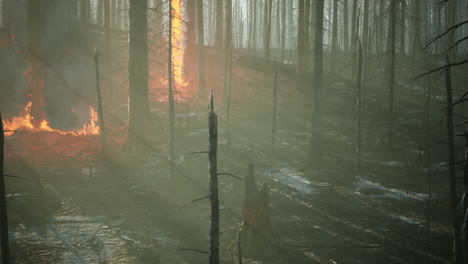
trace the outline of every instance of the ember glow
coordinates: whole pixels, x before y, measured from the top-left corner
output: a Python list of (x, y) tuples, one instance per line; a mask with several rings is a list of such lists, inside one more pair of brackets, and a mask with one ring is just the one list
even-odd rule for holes
[[(26, 106), (22, 114), (19, 116), (4, 120), (4, 126), (5, 130), (14, 131), (19, 131), (24, 130), (34, 132), (48, 132), (57, 133), (61, 135), (71, 135), (76, 136), (91, 135), (95, 135), (99, 134), (99, 127), (97, 124), (97, 114), (93, 107), (89, 105), (89, 120), (80, 130), (76, 131), (64, 131), (56, 129), (50, 127), (48, 121), (45, 119), (41, 120), (36, 126), (36, 122), (33, 122), (34, 118), (31, 114), (32, 101), (29, 101)], [(6, 133), (7, 137), (13, 134), (11, 133)]]

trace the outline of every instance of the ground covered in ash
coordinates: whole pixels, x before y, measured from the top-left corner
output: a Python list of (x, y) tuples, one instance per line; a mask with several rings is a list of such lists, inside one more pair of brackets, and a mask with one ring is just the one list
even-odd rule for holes
[[(244, 177), (249, 162), (254, 164), (258, 186), (265, 184), (269, 186), (273, 238), (263, 258), (244, 255), (245, 263), (451, 263), (451, 235), (448, 205), (448, 173), (445, 166), (446, 148), (442, 143), (431, 148), (432, 158), (428, 163), (423, 121), (426, 90), (422, 81), (411, 85), (408, 68), (399, 69), (396, 96), (396, 121), (394, 147), (390, 151), (386, 146), (386, 111), (387, 93), (382, 65), (375, 64), (368, 77), (364, 115), (363, 172), (355, 172), (355, 86), (345, 72), (335, 75), (325, 74), (323, 111), (325, 160), (319, 165), (310, 162), (310, 127), (312, 96), (309, 91), (297, 91), (292, 75), (286, 70), (280, 72), (278, 86), (278, 109), (276, 147), (271, 147), (271, 120), (273, 76), (257, 70), (257, 62), (240, 53), (235, 55), (230, 140), (228, 148), (226, 109), (223, 97), (223, 63), (217, 51), (209, 49), (207, 67), (208, 87), (214, 89), (219, 128), (219, 159), (218, 170)], [(151, 150), (138, 157), (119, 152), (126, 130), (126, 83), (108, 73), (103, 76), (105, 111), (109, 126), (109, 159), (99, 159), (99, 136), (63, 136), (47, 133), (28, 133), (20, 131), (6, 139), (6, 174), (23, 176), (30, 181), (8, 178), (9, 205), (14, 263), (206, 263), (208, 255), (184, 249), (208, 251), (210, 207), (207, 199), (184, 207), (189, 201), (208, 195), (208, 158), (203, 154), (190, 154), (195, 151), (204, 151), (208, 148), (207, 119), (207, 100), (195, 98), (177, 103), (176, 132), (177, 162), (175, 178), (169, 177), (167, 133), (167, 102), (152, 102), (152, 118), (156, 127)], [(244, 196), (244, 182), (231, 177), (221, 177), (220, 182), (221, 226), (221, 257), (223, 263), (237, 263), (237, 234)], [(430, 142), (436, 142), (444, 137), (442, 106), (445, 100), (442, 79), (433, 86)], [(125, 58), (115, 61), (114, 71), (125, 71)], [(428, 191), (429, 172), (431, 183), (431, 197)], [(343, 63), (350, 61), (344, 55)]]

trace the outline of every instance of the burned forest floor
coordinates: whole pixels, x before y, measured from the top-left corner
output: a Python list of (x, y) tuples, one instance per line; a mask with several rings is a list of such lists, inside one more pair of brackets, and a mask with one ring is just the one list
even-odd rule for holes
[[(230, 129), (228, 142), (226, 104), (223, 95), (223, 58), (217, 50), (207, 48), (207, 87), (214, 90), (219, 129), (218, 169), (244, 178), (249, 163), (255, 164), (256, 184), (269, 186), (273, 238), (262, 258), (244, 255), (245, 263), (451, 263), (451, 238), (445, 142), (431, 146), (431, 160), (427, 159), (427, 144), (446, 138), (443, 117), (445, 93), (442, 79), (432, 81), (430, 132), (427, 136), (424, 129), (427, 80), (411, 82), (411, 59), (402, 56), (396, 82), (394, 143), (391, 149), (386, 142), (387, 128), (387, 88), (384, 66), (373, 60), (369, 63), (363, 114), (363, 170), (356, 173), (355, 139), (356, 135), (355, 86), (347, 70), (337, 70), (338, 74), (325, 73), (323, 100), (323, 134), (324, 160), (319, 165), (310, 161), (310, 134), (312, 92), (295, 89), (294, 75), (287, 70), (286, 62), (278, 77), (278, 106), (276, 145), (271, 147), (273, 73), (259, 72), (257, 60), (239, 50), (234, 57)], [(208, 195), (208, 160), (205, 154), (191, 154), (208, 148), (207, 99), (196, 99), (196, 92), (186, 94), (176, 104), (176, 176), (169, 177), (168, 150), (168, 117), (167, 102), (154, 100), (162, 90), (152, 89), (151, 114), (154, 129), (149, 150), (141, 156), (119, 152), (126, 133), (127, 89), (125, 79), (125, 58), (118, 57), (111, 71), (103, 73), (104, 107), (108, 133), (109, 157), (100, 159), (99, 136), (63, 136), (47, 132), (18, 132), (6, 138), (6, 174), (24, 177), (27, 181), (14, 178), (7, 178), (8, 207), (10, 214), (10, 233), (15, 263), (207, 263), (210, 209), (207, 199), (183, 207), (190, 201)], [(244, 196), (244, 182), (235, 178), (221, 176), (220, 181), (221, 233), (221, 263), (237, 263), (237, 235)], [(456, 94), (461, 94), (467, 80), (461, 69), (454, 69)], [(463, 156), (463, 141), (457, 141), (460, 160)], [(342, 65), (349, 65), (349, 57), (343, 54)], [(159, 72), (155, 65), (149, 72)], [(160, 77), (152, 76), (154, 83)]]

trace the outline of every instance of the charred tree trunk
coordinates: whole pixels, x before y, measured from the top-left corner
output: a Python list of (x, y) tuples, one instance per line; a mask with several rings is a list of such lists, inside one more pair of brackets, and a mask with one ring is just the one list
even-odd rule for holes
[(205, 37), (204, 30), (204, 19), (203, 0), (197, 0), (197, 8), (198, 14), (197, 12), (198, 18), (197, 16), (198, 32), (198, 76), (199, 81), (198, 85), (199, 91), (199, 97), (200, 99), (205, 97), (205, 66), (204, 43), (205, 40), (204, 35)]
[[(456, 178), (455, 157), (455, 146), (453, 116), (452, 88), (451, 71), (451, 67), (449, 66), (446, 70), (445, 79), (446, 83), (447, 107), (447, 111), (446, 126), (447, 132), (448, 144), (449, 162), (448, 160), (449, 168), (450, 190), (450, 205), (449, 205), (451, 213), (453, 242), (453, 263), (459, 264), (463, 262), (462, 258), (461, 243), (459, 227), (458, 220), (457, 205), (458, 201), (457, 194)], [(451, 64), (450, 63), (448, 57), (447, 59), (447, 65)]]
[(141, 153), (147, 144), (145, 135), (149, 127), (149, 113), (148, 80), (148, 59), (147, 36), (147, 4), (146, 0), (130, 0), (129, 17), (129, 60), (128, 64), (129, 84), (129, 120), (127, 136), (123, 149), (125, 151), (133, 153)]
[(313, 103), (314, 107), (312, 116), (311, 141), (311, 155), (313, 162), (314, 160), (319, 167), (323, 159), (322, 140), (322, 130), (321, 126), (322, 112), (321, 101), (323, 70), (323, 24), (324, 4), (324, 0), (318, 0), (316, 5), (315, 40), (314, 50), (315, 58), (314, 76), (313, 99)]
[(99, 126), (101, 143), (101, 154), (104, 158), (105, 157), (107, 153), (106, 146), (106, 140), (105, 129), (104, 118), (102, 100), (101, 90), (100, 83), (99, 59), (97, 52), (96, 53), (96, 50), (94, 55), (95, 67), (96, 86), (97, 104), (99, 122)]
[(1, 246), (2, 260), (2, 264), (10, 264), (9, 236), (8, 229), (8, 223), (6, 193), (5, 183), (4, 176), (4, 135), (3, 120), (0, 112), (0, 226)]
[(224, 0), (217, 0), (216, 3), (216, 24), (215, 43), (215, 47), (218, 48), (222, 48), (223, 46), (224, 25), (223, 24), (224, 19), (223, 18), (223, 4)]
[(210, 191), (209, 195), (211, 207), (210, 241), (209, 262), (211, 264), (219, 264), (219, 239), (220, 227), (219, 208), (218, 185), (217, 160), (217, 146), (218, 142), (217, 123), (217, 115), (214, 110), (213, 90), (211, 91), (210, 99), (209, 112), (209, 157), (210, 167), (209, 171), (210, 179), (209, 189)]

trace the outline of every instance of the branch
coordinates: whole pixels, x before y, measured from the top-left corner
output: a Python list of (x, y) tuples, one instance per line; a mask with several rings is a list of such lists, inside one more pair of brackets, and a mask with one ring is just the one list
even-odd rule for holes
[(32, 181), (26, 178), (24, 178), (19, 176), (9, 175), (5, 175), (5, 174), (2, 176), (6, 177), (15, 178), (27, 181), (32, 182)]
[(444, 54), (448, 52), (450, 50), (457, 46), (462, 42), (466, 40), (468, 40), (468, 36), (465, 36), (465, 37), (461, 39), (456, 42), (445, 51)]
[(426, 45), (423, 49), (423, 50), (427, 49), (430, 45), (444, 36), (454, 30), (455, 30), (463, 25), (468, 23), (468, 20), (464, 21), (454, 25), (446, 30), (445, 32), (437, 36), (426, 44)]
[(231, 176), (240, 180), (245, 180), (242, 178), (237, 176), (230, 173), (218, 173), (217, 176), (228, 175), (226, 176)]
[(191, 204), (192, 203), (202, 200), (209, 198), (210, 198), (210, 195), (207, 196), (193, 200), (189, 202), (180, 208), (181, 209), (182, 209)]
[(462, 65), (466, 63), (468, 63), (468, 59), (466, 59), (464, 60), (459, 62), (446, 64), (442, 66), (431, 70), (427, 72), (416, 77), (414, 80), (416, 80), (424, 76), (429, 75), (435, 72), (445, 69), (449, 67)]
[(209, 254), (209, 252), (199, 250), (195, 249), (178, 249), (181, 251), (191, 251), (204, 254)]

